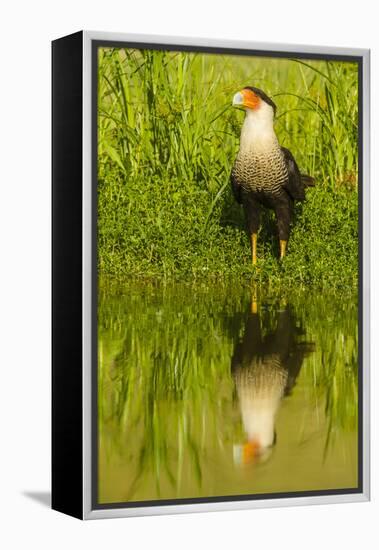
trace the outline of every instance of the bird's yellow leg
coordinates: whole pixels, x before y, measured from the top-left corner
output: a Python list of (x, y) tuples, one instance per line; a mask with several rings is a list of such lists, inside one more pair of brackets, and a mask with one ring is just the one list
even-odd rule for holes
[(254, 285), (251, 289), (251, 313), (256, 314), (258, 313), (258, 306), (257, 295), (257, 291), (255, 286)]
[(252, 233), (251, 236), (251, 240), (252, 258), (252, 264), (255, 265), (256, 265), (257, 261), (257, 253), (256, 255), (257, 249), (257, 233)]
[(280, 259), (283, 259), (286, 253), (287, 241), (288, 240), (280, 240)]

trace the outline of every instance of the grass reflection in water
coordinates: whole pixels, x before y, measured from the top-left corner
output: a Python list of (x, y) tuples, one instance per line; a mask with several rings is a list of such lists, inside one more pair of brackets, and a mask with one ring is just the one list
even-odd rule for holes
[(265, 291), (255, 292), (241, 285), (156, 286), (140, 285), (112, 288), (102, 285), (99, 292), (98, 337), (99, 503), (147, 500), (351, 488), (357, 486), (357, 412), (358, 406), (357, 297), (300, 292), (285, 297)]

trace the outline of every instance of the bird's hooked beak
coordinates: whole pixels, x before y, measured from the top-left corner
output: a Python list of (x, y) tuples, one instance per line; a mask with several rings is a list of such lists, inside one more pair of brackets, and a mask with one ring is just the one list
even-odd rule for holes
[(243, 107), (244, 105), (244, 100), (243, 96), (241, 92), (238, 92), (234, 95), (232, 105), (238, 107)]
[(258, 108), (260, 104), (260, 99), (254, 92), (249, 89), (243, 89), (234, 95), (232, 105), (236, 107), (254, 110)]

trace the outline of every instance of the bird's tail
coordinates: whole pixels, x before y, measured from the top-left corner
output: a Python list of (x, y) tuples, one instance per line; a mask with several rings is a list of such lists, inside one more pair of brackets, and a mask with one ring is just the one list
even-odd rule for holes
[(301, 175), (301, 180), (303, 184), (304, 187), (314, 187), (316, 182), (315, 183), (315, 178), (312, 177), (308, 175), (302, 174)]

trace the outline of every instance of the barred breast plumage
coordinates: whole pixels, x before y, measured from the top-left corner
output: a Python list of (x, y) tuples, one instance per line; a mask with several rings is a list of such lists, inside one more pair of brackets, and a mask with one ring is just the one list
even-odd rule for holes
[(236, 159), (233, 170), (233, 174), (239, 182), (242, 188), (248, 191), (263, 193), (274, 196), (280, 195), (283, 191), (283, 186), (288, 180), (288, 172), (284, 157), (280, 147), (273, 147), (272, 149), (264, 151), (240, 151)]
[(288, 378), (288, 372), (280, 358), (279, 354), (269, 354), (262, 357), (258, 356), (252, 358), (250, 364), (236, 370), (235, 375), (235, 379), (237, 386), (238, 393), (242, 395), (248, 394), (251, 397), (277, 396), (281, 398), (284, 393)]

